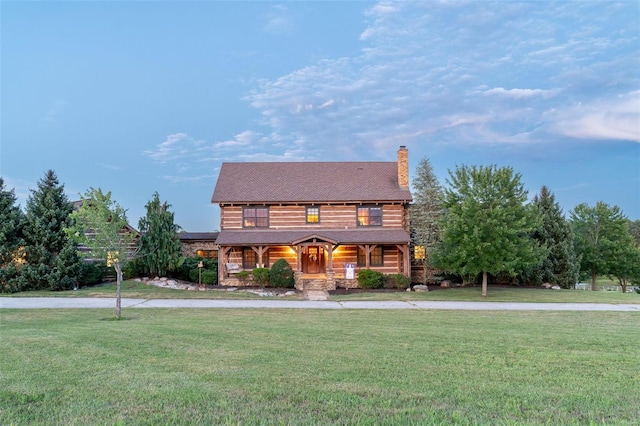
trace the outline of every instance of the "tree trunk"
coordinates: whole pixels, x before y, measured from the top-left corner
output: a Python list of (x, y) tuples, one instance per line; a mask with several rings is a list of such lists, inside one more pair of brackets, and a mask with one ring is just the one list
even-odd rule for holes
[(487, 295), (487, 287), (488, 275), (486, 271), (483, 271), (482, 284), (482, 297), (486, 297)]
[(621, 279), (620, 282), (621, 287), (622, 291), (622, 293), (626, 293), (627, 286), (627, 282), (626, 279)]
[(591, 289), (592, 291), (596, 291), (596, 278), (597, 278), (596, 274), (592, 274), (591, 285)]
[(116, 272), (117, 290), (116, 295), (116, 318), (119, 319), (121, 318), (121, 290), (122, 272), (120, 267), (119, 264), (118, 265), (114, 265)]

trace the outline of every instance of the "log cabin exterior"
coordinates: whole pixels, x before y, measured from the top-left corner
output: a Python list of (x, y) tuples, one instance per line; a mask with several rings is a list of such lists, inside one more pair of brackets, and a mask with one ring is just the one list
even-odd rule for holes
[(386, 274), (398, 273), (411, 277), (409, 219), (409, 205), (411, 198), (408, 169), (408, 150), (401, 145), (396, 162), (294, 162), (226, 163), (222, 165), (211, 202), (220, 205), (220, 231), (217, 238), (220, 285), (242, 285), (235, 275), (240, 270), (250, 271), (257, 267), (269, 267), (280, 258), (285, 258), (295, 272), (296, 289), (332, 289), (357, 287), (356, 273), (363, 269), (374, 269)]
[(183, 256), (188, 257), (200, 257), (212, 259), (217, 259), (218, 255), (217, 250), (216, 240), (218, 236), (218, 232), (189, 232), (183, 231), (177, 234), (181, 244), (181, 251)]

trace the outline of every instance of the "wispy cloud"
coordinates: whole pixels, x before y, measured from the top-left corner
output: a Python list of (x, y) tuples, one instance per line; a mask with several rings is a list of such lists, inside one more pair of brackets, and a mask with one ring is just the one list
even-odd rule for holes
[(266, 17), (266, 22), (263, 30), (268, 33), (280, 35), (286, 35), (292, 33), (294, 28), (294, 21), (287, 7), (283, 5), (279, 4), (277, 5), (273, 5)]
[(581, 139), (597, 139), (622, 140), (640, 142), (640, 90), (607, 99), (597, 99), (587, 103), (580, 103), (555, 112), (556, 120), (554, 129), (560, 134)]
[[(638, 120), (629, 103), (608, 108), (606, 113), (596, 114), (599, 104), (579, 115), (572, 105), (592, 102), (596, 88), (599, 96), (615, 98), (640, 88), (635, 72), (640, 66), (637, 43), (638, 16), (632, 4), (576, 3), (551, 5), (547, 3), (431, 2), (381, 2), (368, 10), (365, 16), (368, 24), (359, 37), (364, 43), (360, 56), (323, 60), (273, 80), (262, 81), (246, 98), (262, 115), (262, 127), (251, 131), (261, 134), (260, 143), (281, 146), (283, 155), (304, 152), (309, 156), (326, 157), (339, 153), (363, 155), (362, 147), (381, 147), (385, 153), (400, 141), (409, 145), (432, 140), (456, 144), (507, 143), (518, 144), (566, 138), (585, 139), (600, 137), (636, 140), (633, 123)], [(617, 22), (617, 32), (611, 32), (610, 22)], [(568, 131), (572, 124), (579, 125), (581, 130)], [(562, 114), (549, 111), (567, 111)]]
[(62, 100), (55, 100), (51, 106), (45, 113), (43, 119), (43, 124), (50, 125), (57, 122), (66, 109), (69, 102)]
[[(260, 113), (260, 120), (228, 139), (197, 144), (185, 133), (173, 134), (146, 155), (157, 161), (178, 163), (188, 158), (198, 161), (301, 160), (348, 158), (376, 159), (403, 144), (408, 146), (430, 144), (465, 146), (488, 144), (532, 145), (543, 143), (559, 147), (568, 142), (597, 139), (638, 141), (640, 78), (636, 75), (640, 65), (637, 28), (640, 24), (637, 8), (633, 3), (573, 2), (551, 4), (546, 2), (382, 2), (371, 6), (364, 15), (365, 24), (360, 34), (362, 49), (355, 56), (322, 59), (276, 78), (257, 81), (244, 100)], [(290, 13), (286, 6), (274, 5), (270, 11), (265, 29), (290, 28)]]

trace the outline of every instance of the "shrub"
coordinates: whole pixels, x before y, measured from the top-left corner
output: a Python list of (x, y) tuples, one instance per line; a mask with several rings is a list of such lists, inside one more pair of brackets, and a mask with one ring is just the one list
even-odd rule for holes
[(96, 284), (104, 281), (105, 274), (107, 268), (105, 263), (82, 262), (80, 271), (79, 284), (83, 285), (87, 285)]
[(21, 282), (19, 279), (19, 272), (13, 263), (9, 263), (6, 267), (0, 268), (0, 292), (5, 293), (13, 293), (17, 292), (22, 291)]
[[(206, 270), (215, 271), (217, 277), (218, 264), (216, 259), (205, 258), (196, 256), (197, 257), (189, 257), (185, 258), (181, 266), (174, 271), (169, 273), (171, 277), (187, 281), (198, 282), (198, 265), (202, 260), (203, 266), (203, 272)], [(193, 275), (193, 270), (195, 270), (195, 275)]]
[[(200, 283), (208, 285), (217, 285), (218, 281), (217, 273), (217, 269), (204, 269), (203, 267), (201, 273), (197, 267), (190, 270), (189, 273), (189, 281), (196, 283), (198, 283), (200, 277)], [(201, 276), (199, 277), (200, 272)]]
[(209, 270), (210, 269), (204, 270), (203, 268), (201, 277), (202, 281), (202, 284), (209, 285), (217, 285), (217, 271)]
[(364, 269), (359, 272), (357, 277), (360, 288), (371, 289), (378, 289), (383, 287), (384, 283), (384, 274), (378, 271), (368, 269)]
[(123, 270), (123, 279), (129, 279), (139, 277), (145, 275), (145, 267), (142, 261), (138, 259), (133, 259), (126, 264)]
[(267, 268), (256, 268), (252, 270), (252, 274), (254, 279), (254, 282), (261, 287), (268, 286), (269, 282), (269, 269)]
[(397, 273), (395, 274), (390, 274), (384, 277), (390, 284), (393, 288), (400, 289), (405, 289), (409, 287), (410, 283), (410, 279), (402, 274)]
[(295, 284), (294, 275), (293, 270), (289, 264), (285, 259), (281, 258), (276, 261), (271, 268), (269, 277), (271, 286), (274, 287), (293, 288)]
[(248, 272), (243, 270), (244, 271), (241, 271), (236, 274), (235, 275), (243, 285), (245, 284), (249, 277), (249, 273)]

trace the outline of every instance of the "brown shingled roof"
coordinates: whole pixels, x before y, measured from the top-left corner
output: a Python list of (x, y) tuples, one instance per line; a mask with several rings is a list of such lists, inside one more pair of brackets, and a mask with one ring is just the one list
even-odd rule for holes
[(338, 244), (407, 244), (410, 240), (409, 233), (401, 229), (392, 229), (381, 228), (372, 230), (364, 229), (339, 230), (335, 229), (319, 230), (247, 230), (221, 231), (215, 243), (227, 246), (236, 245), (268, 245), (273, 244), (292, 245), (307, 239), (316, 238), (320, 241), (328, 241)]
[(371, 202), (378, 201), (389, 202), (396, 201), (407, 202), (412, 200), (409, 189), (401, 189), (398, 184), (397, 162), (248, 162), (246, 163), (223, 163), (212, 198), (213, 203), (227, 204), (236, 203), (299, 203), (322, 202)]
[(189, 232), (183, 231), (179, 233), (178, 232), (178, 236), (181, 241), (214, 241), (217, 239), (219, 232)]

